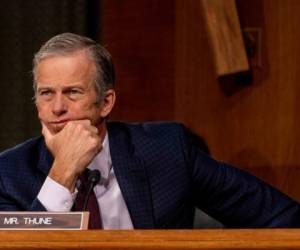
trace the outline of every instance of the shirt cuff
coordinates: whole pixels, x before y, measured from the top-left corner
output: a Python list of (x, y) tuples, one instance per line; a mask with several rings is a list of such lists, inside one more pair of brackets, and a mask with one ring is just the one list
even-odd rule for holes
[(65, 187), (55, 181), (49, 177), (47, 177), (37, 197), (38, 199), (46, 209), (47, 211), (52, 212), (66, 212), (70, 211), (73, 205), (78, 192), (76, 188), (74, 193), (72, 193)]

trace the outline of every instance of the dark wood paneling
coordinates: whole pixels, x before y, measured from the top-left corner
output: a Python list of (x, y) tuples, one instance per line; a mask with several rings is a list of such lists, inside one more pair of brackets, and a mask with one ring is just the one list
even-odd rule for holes
[(102, 42), (109, 50), (113, 55), (117, 73), (117, 104), (113, 113), (112, 118), (130, 121), (140, 121), (151, 120), (172, 119), (174, 110), (174, 63), (175, 3), (173, 0), (166, 0), (162, 1), (158, 0), (145, 1), (135, 0), (126, 1), (118, 0), (103, 0), (101, 9), (102, 11)]

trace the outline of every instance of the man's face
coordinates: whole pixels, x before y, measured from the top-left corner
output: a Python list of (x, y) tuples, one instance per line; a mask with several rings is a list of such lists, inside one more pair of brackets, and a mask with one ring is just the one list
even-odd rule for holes
[(85, 51), (79, 51), (69, 55), (59, 56), (54, 56), (41, 60), (37, 67), (36, 72), (37, 91), (36, 94), (36, 104), (40, 121), (45, 124), (51, 133), (55, 134), (62, 130), (65, 125), (70, 121), (75, 120), (81, 120), (86, 119), (90, 120), (93, 125), (98, 126), (101, 122), (101, 106), (96, 102), (97, 100), (96, 92), (93, 83), (94, 77), (96, 70), (94, 63), (89, 59)]

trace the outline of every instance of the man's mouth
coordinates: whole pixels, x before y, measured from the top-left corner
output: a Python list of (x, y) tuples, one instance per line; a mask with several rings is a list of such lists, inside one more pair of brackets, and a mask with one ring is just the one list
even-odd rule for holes
[(65, 120), (60, 120), (48, 122), (51, 124), (55, 125), (59, 125), (64, 124), (70, 121), (69, 119), (63, 119)]
[(61, 131), (66, 125), (70, 120), (68, 119), (63, 119), (65, 120), (60, 120), (52, 121), (48, 123), (50, 126), (52, 132), (57, 133)]

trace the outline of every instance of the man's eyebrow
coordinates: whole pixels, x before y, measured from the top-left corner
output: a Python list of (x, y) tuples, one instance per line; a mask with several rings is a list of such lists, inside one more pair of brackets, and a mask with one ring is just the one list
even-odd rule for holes
[(51, 83), (47, 83), (37, 82), (36, 83), (37, 88), (44, 88), (44, 87), (48, 88), (49, 87), (50, 88), (52, 84)]
[(52, 87), (48, 86), (41, 86), (37, 87), (38, 92), (39, 90), (50, 89), (54, 89)]
[[(67, 88), (83, 88), (84, 86), (83, 87), (81, 83), (69, 83), (69, 84), (62, 86), (59, 87), (64, 89)], [(53, 85), (51, 83), (45, 84), (37, 83), (37, 87), (38, 85), (37, 89), (42, 88), (53, 88)]]
[(71, 85), (62, 87), (63, 89), (76, 88), (83, 88), (85, 87), (79, 84), (73, 84), (75, 85)]

